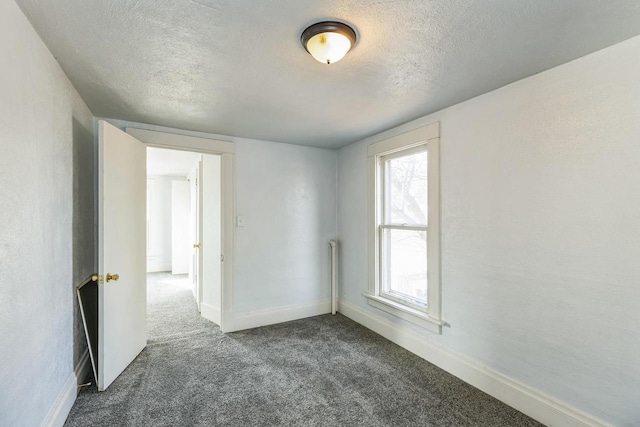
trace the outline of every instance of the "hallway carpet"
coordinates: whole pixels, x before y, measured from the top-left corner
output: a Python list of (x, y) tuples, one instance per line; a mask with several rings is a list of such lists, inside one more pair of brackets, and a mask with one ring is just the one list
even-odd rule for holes
[(326, 315), (224, 335), (217, 326), (199, 316), (186, 277), (161, 273), (149, 275), (148, 300), (148, 346), (107, 391), (98, 393), (94, 387), (82, 390), (65, 425), (70, 426), (421, 426), (536, 426), (540, 424), (341, 315)]

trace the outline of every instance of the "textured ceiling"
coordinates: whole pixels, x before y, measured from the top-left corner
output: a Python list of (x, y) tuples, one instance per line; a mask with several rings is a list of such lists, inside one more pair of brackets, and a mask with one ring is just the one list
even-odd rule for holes
[[(135, 0), (16, 0), (95, 115), (227, 135), (334, 148), (454, 104), (640, 34), (640, 0), (312, 0)], [(299, 44), (299, 36), (307, 25), (326, 19), (337, 19), (354, 25), (360, 37), (357, 45), (342, 61), (328, 66), (316, 62)]]

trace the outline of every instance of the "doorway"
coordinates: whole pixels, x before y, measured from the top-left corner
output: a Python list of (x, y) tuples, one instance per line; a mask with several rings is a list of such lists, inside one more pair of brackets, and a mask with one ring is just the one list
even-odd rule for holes
[[(235, 146), (232, 142), (132, 128), (123, 131), (103, 120), (98, 120), (98, 237), (98, 353), (96, 361), (98, 390), (104, 391), (143, 350), (147, 343), (147, 287), (146, 281), (147, 247), (146, 212), (147, 192), (147, 147), (153, 147), (215, 155), (208, 158), (219, 159), (218, 185), (221, 221), (218, 230), (221, 236), (219, 245), (198, 244), (199, 254), (193, 276), (201, 277), (195, 282), (204, 284), (195, 291), (188, 290), (191, 307), (196, 306), (195, 317), (208, 324), (206, 317), (217, 323), (222, 332), (233, 331), (233, 254), (234, 176), (233, 171)], [(208, 264), (221, 271), (218, 290), (208, 292), (207, 280), (200, 271)], [(216, 249), (218, 256), (212, 258), (202, 252)], [(218, 307), (207, 303), (207, 296), (220, 303)], [(202, 315), (197, 311), (197, 301), (201, 303)], [(203, 198), (200, 207), (210, 198)], [(198, 193), (206, 192), (201, 185)], [(200, 155), (203, 162), (207, 159)]]
[[(222, 273), (222, 254), (221, 159), (219, 155), (154, 147), (147, 147), (147, 295), (149, 318), (148, 326), (151, 339), (158, 325), (153, 322), (160, 322), (164, 319), (180, 322), (190, 318), (189, 307), (206, 319), (220, 325)], [(173, 301), (175, 305), (176, 316), (165, 315), (171, 312)], [(159, 311), (165, 313), (162, 317), (153, 315)], [(184, 298), (188, 290), (192, 298)], [(171, 325), (179, 331), (180, 325)]]

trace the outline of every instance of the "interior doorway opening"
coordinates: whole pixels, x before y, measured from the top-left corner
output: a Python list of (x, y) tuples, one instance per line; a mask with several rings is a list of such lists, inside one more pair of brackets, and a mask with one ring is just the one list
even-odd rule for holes
[[(146, 248), (147, 254), (147, 295), (149, 318), (159, 322), (163, 318), (179, 320), (185, 316), (151, 316), (158, 310), (171, 310), (171, 300), (183, 305), (175, 310), (186, 310), (184, 295), (187, 289), (191, 291), (193, 308), (208, 320), (220, 325), (222, 273), (222, 237), (221, 180), (221, 159), (220, 155), (152, 147), (147, 147), (147, 216), (146, 220), (147, 234)], [(148, 323), (151, 333), (154, 326)]]
[[(191, 307), (196, 306), (194, 317), (206, 323), (205, 318), (218, 324), (222, 332), (233, 331), (233, 255), (234, 239), (232, 226), (234, 214), (233, 190), (234, 186), (233, 168), (235, 147), (231, 142), (132, 128), (127, 128), (123, 131), (103, 120), (98, 120), (98, 213), (97, 217), (98, 229), (98, 310), (97, 356), (92, 361), (97, 371), (98, 390), (105, 391), (146, 346), (148, 333), (146, 268), (147, 260), (146, 236), (147, 168), (147, 147), (199, 152), (206, 172), (207, 160), (219, 159), (218, 184), (206, 191), (201, 184), (199, 192), (205, 194), (200, 207), (209, 203), (219, 203), (220, 225), (207, 228), (206, 215), (200, 214), (203, 219), (200, 237), (208, 232), (220, 234), (221, 238), (216, 240), (204, 238), (199, 246), (198, 271), (202, 287), (187, 293)], [(208, 268), (215, 272), (208, 277), (215, 278), (218, 271), (217, 281), (208, 281), (203, 273)], [(209, 191), (217, 191), (217, 197), (208, 197)], [(198, 311), (194, 299), (201, 305), (201, 316)], [(207, 244), (204, 239), (220, 244)]]

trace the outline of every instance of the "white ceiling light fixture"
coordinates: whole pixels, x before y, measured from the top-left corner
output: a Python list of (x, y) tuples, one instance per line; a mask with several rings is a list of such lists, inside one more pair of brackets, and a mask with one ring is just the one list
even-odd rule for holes
[(356, 43), (356, 34), (353, 28), (343, 23), (334, 21), (324, 21), (312, 25), (304, 30), (301, 36), (301, 42), (304, 47), (317, 61), (328, 64), (337, 62), (345, 56)]

